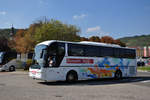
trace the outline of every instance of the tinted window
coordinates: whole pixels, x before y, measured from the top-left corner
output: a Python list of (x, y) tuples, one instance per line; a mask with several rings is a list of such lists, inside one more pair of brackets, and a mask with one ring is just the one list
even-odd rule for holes
[(71, 56), (84, 56), (84, 47), (82, 45), (74, 44), (68, 44), (68, 48), (69, 46), (68, 51), (68, 55)]
[(131, 50), (132, 54), (132, 58), (134, 58), (135, 60), (136, 56), (136, 50)]
[(119, 57), (122, 58), (126, 58), (125, 51), (125, 49), (120, 48), (119, 53)]
[(58, 55), (64, 56), (65, 54), (65, 44), (63, 43), (58, 43)]
[(114, 55), (113, 48), (109, 47), (101, 47), (101, 54), (102, 56), (106, 56), (113, 57)]
[(121, 48), (114, 48), (114, 57), (118, 58), (121, 57), (120, 52), (121, 54), (120, 49)]
[(46, 66), (57, 67), (59, 67), (65, 55), (65, 43), (57, 42), (52, 43), (49, 47), (47, 61), (46, 65), (47, 64)]
[(136, 55), (135, 50), (129, 49), (125, 49), (125, 57), (128, 58), (135, 58)]
[(129, 49), (118, 48), (114, 48), (114, 57), (125, 58), (131, 58), (132, 59), (136, 57), (136, 55), (135, 50)]
[(92, 57), (99, 57), (100, 55), (100, 51), (99, 47), (95, 46), (86, 46), (85, 51), (85, 56)]
[(136, 55), (135, 50), (130, 49), (118, 48), (109, 47), (99, 46), (92, 46), (86, 45), (72, 44), (68, 44), (68, 55), (71, 56), (79, 56), (94, 57), (109, 57), (124, 58), (132, 58), (132, 59), (136, 57)]
[(53, 43), (49, 46), (48, 55), (52, 55), (50, 56), (54, 55), (55, 56), (57, 52), (57, 43), (55, 42)]

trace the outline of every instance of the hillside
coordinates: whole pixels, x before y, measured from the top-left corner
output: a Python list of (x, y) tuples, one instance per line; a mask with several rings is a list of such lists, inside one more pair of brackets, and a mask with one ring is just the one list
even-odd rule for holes
[(128, 46), (137, 46), (135, 47), (139, 46), (143, 47), (144, 46), (150, 46), (150, 35), (140, 35), (142, 36), (138, 36), (128, 37), (120, 38), (121, 42), (127, 43), (125, 44)]
[[(150, 46), (150, 35), (140, 35), (142, 36), (137, 36), (129, 37), (119, 38), (121, 42), (125, 43), (126, 45), (131, 47), (136, 46), (136, 47), (139, 46), (143, 47), (144, 46)], [(9, 38), (11, 31), (11, 29), (0, 29), (0, 37), (5, 36), (3, 37)], [(14, 33), (16, 33), (18, 29), (14, 29)]]

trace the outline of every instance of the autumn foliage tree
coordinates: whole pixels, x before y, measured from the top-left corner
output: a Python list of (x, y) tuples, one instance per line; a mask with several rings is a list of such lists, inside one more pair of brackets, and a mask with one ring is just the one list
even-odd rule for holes
[(24, 53), (31, 52), (32, 52), (36, 43), (36, 40), (34, 39), (35, 33), (36, 28), (40, 28), (40, 27), (42, 23), (41, 22), (37, 23), (31, 24), (29, 28), (25, 30), (23, 29), (18, 30), (14, 38), (14, 43), (15, 45), (14, 46), (18, 52)]
[(106, 43), (114, 44), (114, 39), (112, 37), (108, 36), (105, 36), (101, 37), (101, 42)]
[(98, 42), (112, 44), (116, 44), (121, 46), (124, 47), (126, 46), (126, 44), (121, 42), (119, 39), (116, 40), (109, 36), (104, 36), (100, 38), (101, 37), (96, 36), (92, 36), (88, 38), (82, 37), (79, 39), (82, 41), (87, 41)]
[(80, 41), (89, 41), (89, 39), (84, 37), (80, 37)]
[(26, 46), (27, 44), (24, 37), (26, 32), (27, 31), (23, 29), (19, 29), (21, 30), (18, 30), (14, 38), (14, 44), (15, 42), (14, 46), (17, 52), (20, 52), (25, 53), (26, 51)]
[(23, 29), (18, 30), (14, 38), (14, 44), (15, 44), (14, 46), (18, 52), (24, 53), (31, 52), (33, 51), (36, 44), (40, 42), (42, 42), (48, 40), (56, 40), (73, 41), (80, 41), (80, 36), (78, 35), (80, 31), (76, 26), (72, 25), (64, 24), (61, 22), (57, 20), (53, 20), (53, 19), (51, 20), (39, 20), (30, 25), (28, 29), (25, 30)]
[(36, 45), (36, 41), (34, 37), (35, 37), (36, 31), (35, 33), (36, 29), (37, 29), (41, 27), (42, 25), (42, 23), (40, 22), (32, 24), (31, 24), (27, 30), (26, 31), (24, 37), (24, 42), (26, 43), (25, 47), (26, 45), (26, 52), (30, 52), (34, 51), (34, 46)]
[(126, 47), (126, 44), (122, 42), (118, 39), (114, 41), (114, 43), (119, 45), (123, 47)]
[(89, 41), (97, 42), (101, 42), (101, 39), (97, 36), (93, 36), (89, 38)]
[(42, 42), (48, 40), (55, 40), (72, 41), (87, 41), (100, 42), (114, 44), (118, 44), (122, 46), (126, 46), (120, 40), (116, 40), (111, 37), (107, 36), (105, 36), (101, 37), (101, 38), (97, 36), (93, 36), (89, 38), (81, 37), (79, 36), (80, 30), (79, 28), (74, 25), (66, 24), (65, 24), (58, 20), (54, 20), (52, 19), (50, 20), (46, 19), (44, 20), (39, 20), (30, 25), (28, 29), (22, 29), (18, 30), (14, 37), (13, 41), (10, 42), (14, 45), (14, 46), (17, 52), (25, 53), (33, 51), (36, 44), (40, 42)]

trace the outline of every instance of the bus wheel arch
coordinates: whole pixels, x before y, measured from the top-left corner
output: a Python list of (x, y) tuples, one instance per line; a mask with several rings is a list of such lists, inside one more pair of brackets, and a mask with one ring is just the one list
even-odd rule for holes
[(9, 68), (10, 73), (11, 72), (16, 70), (14, 65), (11, 65)]
[(75, 70), (71, 70), (67, 73), (66, 77), (66, 81), (69, 82), (74, 82), (78, 80), (78, 75), (76, 71)]
[(117, 79), (121, 79), (122, 77), (122, 71), (119, 69), (118, 68), (115, 72), (114, 78)]

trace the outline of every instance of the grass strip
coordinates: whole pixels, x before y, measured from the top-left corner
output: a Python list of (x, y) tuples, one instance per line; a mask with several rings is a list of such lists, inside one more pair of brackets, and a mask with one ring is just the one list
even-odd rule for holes
[(138, 70), (147, 71), (149, 71), (150, 73), (150, 66), (145, 66), (143, 67), (137, 67)]

